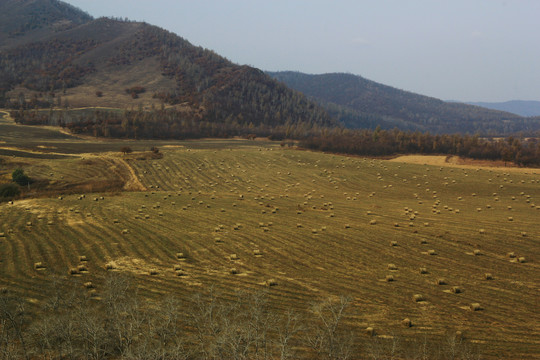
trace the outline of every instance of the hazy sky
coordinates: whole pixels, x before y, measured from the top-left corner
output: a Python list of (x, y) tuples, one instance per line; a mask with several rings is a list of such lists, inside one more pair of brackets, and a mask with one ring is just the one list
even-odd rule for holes
[(192, 43), (212, 50), (238, 64), (248, 64), (264, 70), (296, 70), (309, 73), (347, 72), (402, 89), (447, 100), (474, 101), (540, 100), (540, 0), (276, 0), (66, 0), (96, 17), (103, 16), (127, 17), (132, 20), (143, 20), (178, 34)]

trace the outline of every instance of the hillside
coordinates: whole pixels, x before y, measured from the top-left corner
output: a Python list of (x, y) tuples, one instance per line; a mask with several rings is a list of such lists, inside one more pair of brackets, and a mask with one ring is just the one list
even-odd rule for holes
[[(0, 8), (3, 17), (21, 20), (2, 23), (0, 42), (0, 102), (9, 108), (48, 108), (54, 106), (63, 108), (104, 106), (125, 109), (133, 108), (142, 110), (160, 107), (174, 108), (182, 114), (183, 120), (238, 124), (245, 127), (253, 126), (300, 125), (304, 127), (336, 125), (322, 108), (309, 101), (302, 95), (277, 82), (259, 70), (248, 66), (239, 66), (209, 50), (194, 46), (181, 37), (152, 25), (106, 18), (93, 19), (84, 13), (60, 1), (44, 0), (4, 1)], [(40, 20), (34, 28), (19, 32), (20, 23), (36, 17)], [(69, 24), (59, 28), (58, 23)]]
[(540, 129), (540, 119), (524, 118), (517, 115), (459, 103), (450, 103), (434, 98), (420, 95), (377, 83), (356, 75), (339, 73), (316, 75), (311, 75), (298, 72), (269, 72), (268, 74), (290, 87), (303, 93), (326, 108), (329, 113), (351, 128), (369, 128), (373, 129), (380, 125), (383, 129), (390, 129), (395, 127), (405, 130), (411, 130), (428, 131), (434, 133), (478, 133), (486, 135), (495, 135), (515, 133), (520, 131), (531, 133)]
[(533, 101), (511, 100), (513, 101), (499, 102), (468, 102), (468, 104), (474, 105), (496, 110), (504, 111), (516, 114), (522, 116), (540, 116), (540, 101)]

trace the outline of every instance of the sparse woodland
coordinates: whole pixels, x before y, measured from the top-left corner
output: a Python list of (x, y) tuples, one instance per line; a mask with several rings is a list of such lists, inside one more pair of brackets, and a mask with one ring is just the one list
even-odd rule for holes
[(479, 351), (458, 333), (449, 333), (441, 342), (434, 342), (421, 337), (385, 339), (374, 337), (376, 330), (360, 328), (352, 322), (354, 311), (351, 298), (344, 296), (316, 301), (306, 305), (305, 311), (277, 310), (269, 307), (267, 290), (239, 293), (233, 298), (226, 298), (211, 289), (206, 295), (194, 294), (189, 301), (180, 301), (174, 294), (164, 297), (158, 302), (150, 302), (139, 294), (134, 278), (124, 274), (112, 272), (107, 278), (98, 298), (91, 282), (81, 284), (59, 277), (53, 279), (49, 285), (50, 297), (37, 306), (3, 288), (0, 293), (0, 359), (248, 359), (480, 359)]

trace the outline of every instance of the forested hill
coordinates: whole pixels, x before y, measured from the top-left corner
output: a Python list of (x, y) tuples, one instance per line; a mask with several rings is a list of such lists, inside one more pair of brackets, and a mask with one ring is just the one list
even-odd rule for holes
[(488, 135), (500, 135), (520, 132), (531, 133), (540, 130), (540, 118), (526, 118), (513, 114), (460, 103), (450, 103), (434, 98), (420, 95), (377, 83), (355, 75), (340, 73), (317, 75), (311, 75), (298, 72), (269, 72), (268, 74), (290, 87), (303, 93), (309, 97), (317, 101), (327, 109), (329, 113), (351, 128), (369, 128), (373, 129), (378, 126), (388, 129), (396, 127), (405, 130), (428, 131), (434, 133), (478, 133)]
[[(175, 34), (149, 24), (118, 19), (105, 18), (93, 19), (82, 11), (60, 1), (52, 0), (1, 0), (0, 5), (1, 22), (0, 49), (0, 105), (16, 109), (59, 108), (102, 106), (139, 110), (168, 109), (181, 116), (183, 121), (227, 124), (235, 128), (291, 126), (305, 130), (313, 127), (338, 125), (324, 110), (301, 94), (276, 81), (259, 69), (235, 64), (209, 50), (195, 46)], [(152, 118), (157, 120), (157, 111)], [(12, 18), (17, 21), (3, 21)]]

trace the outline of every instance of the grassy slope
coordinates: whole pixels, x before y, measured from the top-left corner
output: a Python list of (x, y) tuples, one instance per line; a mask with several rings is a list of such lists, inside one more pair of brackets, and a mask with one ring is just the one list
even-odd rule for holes
[[(306, 308), (314, 299), (343, 294), (352, 294), (358, 314), (353, 320), (356, 327), (374, 326), (380, 334), (442, 334), (449, 330), (463, 330), (468, 338), (486, 344), (488, 355), (506, 353), (518, 358), (532, 358), (539, 355), (537, 310), (539, 274), (538, 264), (540, 229), (536, 204), (540, 196), (539, 174), (506, 174), (502, 171), (467, 170), (345, 157), (282, 149), (269, 142), (266, 146), (250, 146), (248, 142), (221, 141), (217, 142), (182, 142), (183, 148), (164, 148), (164, 159), (128, 161), (149, 192), (123, 193), (94, 201), (100, 194), (89, 194), (81, 200), (73, 194), (60, 199), (26, 200), (0, 205), (0, 232), (6, 232), (6, 238), (0, 238), (0, 286), (12, 287), (38, 301), (42, 297), (53, 274), (65, 275), (68, 269), (77, 265), (79, 255), (87, 255), (89, 272), (79, 276), (81, 283), (90, 280), (99, 285), (106, 273), (105, 263), (115, 261), (117, 269), (137, 274), (144, 294), (155, 297), (172, 291), (185, 298), (194, 292), (205, 292), (211, 284), (231, 295), (234, 290), (260, 288), (266, 279), (275, 278), (279, 285), (270, 291), (275, 308)], [(30, 176), (39, 171), (46, 177), (51, 168), (56, 176), (98, 178), (108, 173), (107, 162), (97, 162), (83, 174), (69, 169), (81, 159), (43, 160), (27, 169)], [(518, 263), (507, 257), (508, 251), (527, 258), (527, 263)], [(402, 328), (399, 323), (406, 316), (416, 325), (409, 329)], [(178, 278), (172, 269), (179, 263), (188, 275)], [(467, 306), (478, 301), (485, 310), (472, 313)], [(412, 294), (423, 294), (427, 301), (419, 304), (412, 301)], [(46, 271), (34, 271), (33, 264), (40, 261), (46, 265)], [(449, 291), (452, 286), (460, 286), (464, 293), (454, 294)], [(176, 259), (176, 252), (184, 252), (188, 257), (182, 261)], [(404, 208), (419, 212), (413, 221)], [(435, 280), (444, 277), (449, 285), (435, 285)], [(493, 273), (494, 281), (483, 280), (485, 272)], [(394, 275), (395, 283), (383, 281), (388, 274)], [(148, 276), (149, 269), (159, 269), (159, 275)], [(241, 272), (237, 276), (228, 273), (233, 266)], [(419, 274), (418, 267), (427, 267), (428, 274)], [(387, 269), (390, 262), (398, 267), (394, 272)], [(238, 261), (230, 260), (230, 254), (238, 254)], [(260, 250), (263, 256), (253, 256), (254, 249)], [(475, 249), (481, 250), (482, 255), (472, 255)], [(432, 248), (438, 255), (427, 255)]]

